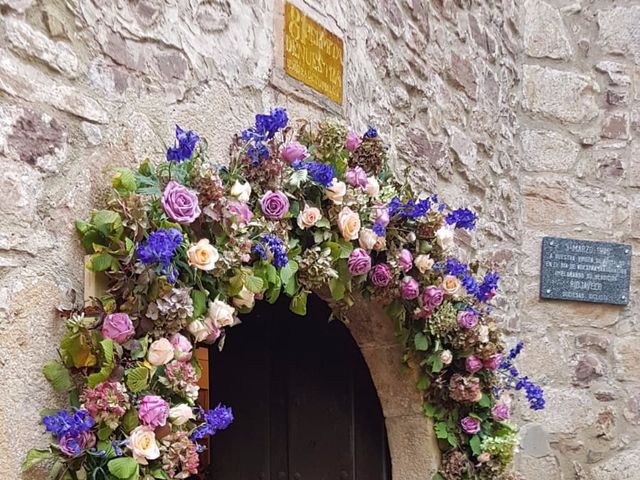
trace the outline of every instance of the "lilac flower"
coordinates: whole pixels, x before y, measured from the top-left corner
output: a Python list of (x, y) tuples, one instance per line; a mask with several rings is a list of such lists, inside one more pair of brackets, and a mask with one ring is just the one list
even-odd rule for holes
[(448, 225), (453, 225), (457, 228), (472, 230), (476, 228), (475, 223), (477, 219), (477, 215), (473, 212), (466, 208), (462, 208), (453, 211), (446, 216), (445, 220)]
[(253, 252), (259, 256), (263, 260), (267, 260), (271, 257), (272, 264), (279, 268), (284, 267), (288, 262), (286, 248), (282, 240), (276, 234), (266, 234), (261, 237), (259, 242), (254, 245)]
[(215, 409), (204, 412), (201, 408), (200, 415), (206, 423), (204, 423), (196, 428), (191, 435), (191, 439), (195, 441), (203, 438), (208, 435), (215, 435), (217, 431), (226, 429), (234, 420), (232, 409), (223, 405), (219, 404)]
[(332, 165), (314, 161), (305, 161), (297, 160), (292, 163), (292, 167), (296, 170), (306, 169), (313, 181), (327, 187), (331, 186), (335, 175), (334, 169)]
[(378, 221), (377, 221), (373, 224), (372, 229), (375, 234), (380, 237), (384, 237), (386, 233), (386, 229), (384, 225)]
[(374, 138), (378, 136), (378, 132), (377, 131), (374, 127), (370, 126), (369, 126), (367, 131), (365, 132), (363, 136), (366, 138)]
[(168, 161), (174, 161), (178, 163), (190, 159), (197, 143), (200, 139), (200, 137), (192, 131), (187, 131), (183, 130), (176, 124), (176, 146), (168, 148), (166, 157)]
[(84, 432), (89, 431), (96, 423), (87, 410), (77, 409), (71, 414), (64, 409), (53, 415), (43, 417), (42, 421), (47, 431), (51, 433), (59, 439), (66, 435), (77, 436)]
[(177, 249), (182, 243), (183, 237), (181, 233), (176, 227), (168, 229), (159, 229), (149, 235), (145, 242), (140, 243), (137, 248), (137, 253), (140, 260), (146, 265), (160, 263), (164, 268), (168, 267)]
[(496, 272), (487, 272), (484, 277), (483, 281), (478, 287), (476, 297), (479, 301), (483, 302), (487, 302), (492, 299), (495, 294), (497, 289), (497, 285), (499, 278), (499, 274)]
[(263, 143), (272, 139), (279, 130), (285, 128), (288, 122), (288, 117), (285, 109), (280, 108), (276, 108), (271, 110), (270, 114), (258, 114), (255, 118), (255, 126), (243, 131), (241, 135), (242, 140), (249, 144), (246, 151), (251, 160), (252, 165), (256, 166), (260, 164), (262, 160), (269, 158), (270, 154), (268, 147)]
[(389, 216), (396, 216), (399, 218), (418, 218), (424, 216), (429, 210), (431, 206), (430, 198), (415, 201), (411, 198), (404, 204), (398, 197), (394, 197), (389, 204)]

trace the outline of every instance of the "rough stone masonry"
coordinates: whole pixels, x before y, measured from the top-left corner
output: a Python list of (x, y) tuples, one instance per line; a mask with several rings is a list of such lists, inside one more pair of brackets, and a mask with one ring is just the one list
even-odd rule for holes
[[(540, 244), (543, 235), (629, 242), (640, 253), (640, 140), (636, 139), (640, 125), (640, 1), (576, 0), (365, 0), (343, 1), (297, 0), (298, 5), (344, 39), (346, 53), (343, 116), (360, 131), (374, 124), (391, 146), (396, 172), (402, 176), (406, 165), (419, 192), (437, 190), (448, 203), (476, 209), (481, 219), (477, 235), (459, 239), (467, 252), (478, 252), (504, 273), (498, 310), (511, 335), (527, 342), (522, 368), (544, 382), (549, 407), (538, 415), (523, 410), (523, 445), (517, 463), (530, 478), (615, 480), (634, 479), (640, 457), (640, 341), (638, 256), (634, 257), (631, 304), (627, 307), (541, 301), (537, 299)], [(59, 402), (39, 372), (43, 362), (52, 358), (63, 327), (54, 310), (79, 304), (82, 298), (82, 253), (71, 223), (100, 203), (114, 168), (161, 156), (176, 122), (207, 137), (214, 160), (225, 162), (229, 139), (257, 113), (277, 104), (287, 107), (292, 115), (323, 117), (321, 106), (273, 79), (277, 69), (274, 51), (282, 33), (274, 31), (274, 0), (225, 0), (0, 0), (0, 159), (3, 199), (0, 206), (0, 477), (18, 480), (20, 463), (28, 447), (46, 444), (37, 422), (40, 408)]]

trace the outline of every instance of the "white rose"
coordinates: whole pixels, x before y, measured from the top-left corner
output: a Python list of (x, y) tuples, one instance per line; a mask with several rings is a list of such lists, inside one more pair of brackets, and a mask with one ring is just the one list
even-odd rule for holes
[(360, 247), (368, 251), (373, 249), (377, 241), (378, 237), (373, 230), (367, 228), (363, 228), (360, 232), (359, 237), (359, 243)]
[(160, 457), (160, 453), (154, 432), (150, 427), (142, 425), (137, 427), (131, 432), (127, 446), (132, 451), (132, 455), (138, 464), (144, 465), (148, 465), (148, 460), (154, 460)]
[(315, 207), (310, 207), (306, 204), (304, 208), (298, 215), (297, 220), (298, 227), (304, 230), (304, 229), (312, 227), (323, 217), (319, 209)]
[(434, 261), (429, 255), (421, 254), (414, 259), (414, 263), (416, 267), (420, 272), (424, 274), (424, 273), (432, 268), (434, 264)]
[(359, 215), (348, 207), (344, 207), (339, 213), (337, 223), (339, 229), (342, 235), (345, 240), (353, 240), (357, 239), (361, 227), (361, 223)]
[(204, 271), (209, 271), (213, 269), (219, 259), (219, 251), (213, 246), (212, 246), (207, 238), (203, 238), (194, 245), (189, 248), (187, 252), (188, 264)]
[(367, 182), (366, 188), (365, 189), (367, 194), (372, 197), (376, 197), (379, 193), (380, 189), (380, 186), (378, 181), (375, 177), (371, 176), (373, 177), (368, 177)]
[(478, 330), (479, 336), (479, 341), (482, 343), (488, 343), (489, 341), (489, 329), (487, 325), (481, 325)]
[(454, 229), (449, 226), (442, 226), (436, 233), (437, 242), (444, 251), (448, 251), (455, 246), (454, 235)]
[(344, 197), (346, 193), (346, 185), (345, 183), (334, 178), (332, 185), (325, 190), (326, 197), (334, 203), (338, 205), (342, 204)]
[(147, 359), (151, 365), (156, 366), (164, 365), (170, 362), (174, 357), (174, 350), (169, 340), (164, 337), (153, 342), (149, 347), (147, 355)]
[(240, 181), (236, 180), (230, 191), (230, 195), (235, 198), (241, 202), (245, 202), (245, 203), (249, 201), (252, 190), (251, 185), (247, 182), (242, 184)]
[(207, 315), (207, 319), (214, 323), (219, 328), (221, 328), (232, 325), (235, 321), (234, 317), (235, 309), (226, 303), (220, 300), (216, 300), (213, 302), (209, 302), (209, 309)]
[(211, 329), (207, 326), (205, 322), (201, 320), (194, 320), (188, 324), (187, 329), (194, 337), (196, 342), (202, 342), (212, 333)]
[(453, 356), (451, 351), (449, 350), (443, 350), (440, 355), (440, 359), (444, 365), (448, 365), (452, 362)]
[(194, 418), (193, 410), (189, 405), (185, 404), (179, 404), (169, 410), (169, 414), (168, 418), (173, 425), (179, 426), (184, 424), (188, 421)]
[(249, 290), (244, 286), (239, 293), (232, 300), (235, 307), (242, 308), (249, 308), (249, 309), (253, 307), (255, 303), (255, 294)]

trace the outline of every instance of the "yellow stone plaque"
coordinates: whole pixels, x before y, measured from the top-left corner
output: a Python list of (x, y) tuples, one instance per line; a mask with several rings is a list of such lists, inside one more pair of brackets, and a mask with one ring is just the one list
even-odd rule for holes
[(343, 92), (343, 44), (342, 40), (306, 15), (295, 6), (288, 2), (285, 4), (284, 49), (284, 58), (285, 70), (288, 75), (298, 80), (339, 104), (342, 104)]

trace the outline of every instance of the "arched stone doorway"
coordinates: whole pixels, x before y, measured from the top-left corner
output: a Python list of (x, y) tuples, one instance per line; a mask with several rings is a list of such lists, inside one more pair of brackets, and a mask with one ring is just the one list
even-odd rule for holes
[[(233, 431), (223, 432), (213, 442), (211, 453), (213, 460), (211, 479), (316, 479), (326, 466), (328, 478), (364, 480), (419, 480), (430, 479), (437, 467), (439, 457), (430, 422), (423, 416), (421, 398), (415, 387), (416, 374), (402, 365), (402, 353), (395, 339), (393, 325), (379, 306), (364, 301), (349, 311), (349, 330), (340, 322), (326, 324), (330, 311), (324, 302), (317, 298), (310, 302), (307, 318), (297, 317), (286, 310), (286, 303), (258, 305), (241, 326), (236, 327), (229, 332), (228, 344), (222, 352), (211, 351), (210, 368), (211, 401), (224, 401), (234, 406), (238, 416), (250, 417), (236, 421)], [(266, 368), (276, 368), (284, 362), (294, 363), (289, 375), (266, 375)], [(288, 438), (304, 439), (307, 443), (283, 448)], [(323, 455), (333, 459), (332, 465), (324, 464)], [(272, 384), (271, 381), (290, 382), (295, 385)], [(304, 429), (312, 429), (315, 435), (305, 435)], [(326, 409), (326, 416), (318, 415), (318, 409)], [(267, 444), (271, 452), (258, 451)], [(314, 377), (305, 380), (311, 369)], [(266, 344), (273, 351), (266, 355)], [(286, 405), (292, 398), (296, 405)], [(352, 402), (348, 408), (343, 402)]]

